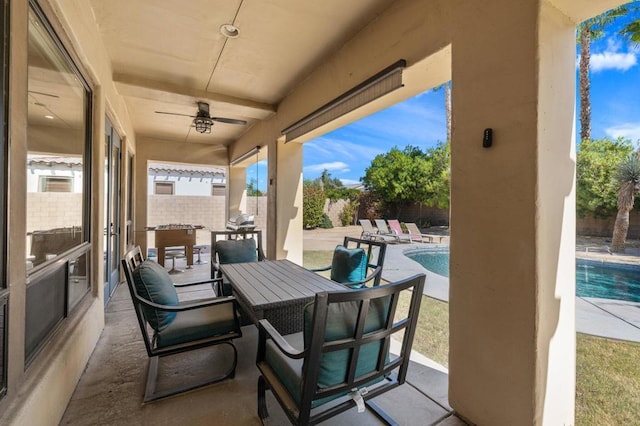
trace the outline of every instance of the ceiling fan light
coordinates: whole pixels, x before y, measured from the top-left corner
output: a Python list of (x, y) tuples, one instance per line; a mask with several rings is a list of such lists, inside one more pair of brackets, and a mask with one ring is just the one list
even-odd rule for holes
[(193, 121), (193, 123), (197, 132), (202, 133), (211, 133), (211, 128), (213, 124), (213, 122), (210, 118), (204, 117), (196, 117)]

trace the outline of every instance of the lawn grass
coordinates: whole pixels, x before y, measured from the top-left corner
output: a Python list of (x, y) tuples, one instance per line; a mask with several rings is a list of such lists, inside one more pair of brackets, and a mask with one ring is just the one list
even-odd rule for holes
[(582, 334), (577, 334), (576, 381), (576, 425), (625, 425), (640, 424), (640, 344), (596, 337)]
[[(625, 425), (640, 424), (640, 344), (596, 337), (577, 333), (576, 376), (576, 425)], [(447, 303), (423, 295), (418, 324), (414, 340), (413, 349), (444, 366), (448, 366), (449, 328), (449, 307)], [(330, 265), (333, 251), (304, 251), (304, 267), (315, 268)], [(409, 303), (409, 295), (404, 295), (399, 302), (399, 310), (405, 313)]]

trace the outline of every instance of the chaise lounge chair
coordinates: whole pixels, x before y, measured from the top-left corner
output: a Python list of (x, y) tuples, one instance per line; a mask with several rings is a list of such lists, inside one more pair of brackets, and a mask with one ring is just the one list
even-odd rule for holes
[(422, 242), (432, 243), (433, 241), (433, 236), (425, 234), (422, 234), (421, 232), (415, 223), (405, 223), (405, 225), (413, 241), (414, 237), (417, 241)]
[(413, 241), (412, 237), (410, 233), (405, 233), (402, 229), (400, 222), (397, 220), (388, 220), (387, 222), (392, 231), (399, 239), (401, 241), (412, 243)]
[(389, 243), (393, 243), (398, 241), (397, 237), (391, 234), (385, 235), (380, 234), (373, 226), (369, 219), (360, 219), (359, 222), (363, 230), (361, 234), (361, 238), (367, 240), (374, 240), (381, 241)]

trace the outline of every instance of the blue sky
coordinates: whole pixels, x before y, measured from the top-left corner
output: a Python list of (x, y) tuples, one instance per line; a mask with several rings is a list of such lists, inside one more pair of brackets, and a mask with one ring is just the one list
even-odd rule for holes
[[(358, 183), (375, 156), (387, 152), (395, 146), (403, 148), (407, 145), (417, 146), (424, 150), (446, 139), (446, 131), (443, 90), (437, 91), (431, 90), (310, 141), (304, 145), (303, 171), (305, 179), (318, 178), (324, 169), (328, 170), (332, 177), (341, 179), (344, 184)], [(631, 46), (616, 33), (629, 21), (640, 18), (640, 11), (620, 20), (610, 27), (603, 38), (593, 41), (591, 48), (591, 68), (592, 138), (616, 138), (620, 136), (630, 139), (638, 144), (640, 140), (640, 46)], [(266, 188), (266, 163), (258, 164), (258, 180), (260, 189)], [(248, 168), (248, 180), (256, 177), (256, 166)], [(578, 48), (576, 48), (576, 93), (577, 97), (577, 78)], [(576, 136), (579, 136), (579, 119), (576, 118)], [(576, 114), (580, 113), (577, 106)]]

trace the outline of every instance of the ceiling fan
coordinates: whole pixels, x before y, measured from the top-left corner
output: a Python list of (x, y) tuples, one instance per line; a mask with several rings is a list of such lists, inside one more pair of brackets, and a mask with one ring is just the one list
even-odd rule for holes
[(196, 116), (186, 114), (167, 112), (159, 111), (155, 111), (155, 113), (161, 114), (187, 116), (193, 118), (193, 125), (198, 133), (211, 133), (211, 128), (215, 122), (219, 122), (229, 124), (245, 125), (248, 123), (243, 120), (219, 117), (211, 117), (209, 111), (209, 104), (205, 102), (197, 101), (198, 111)]

